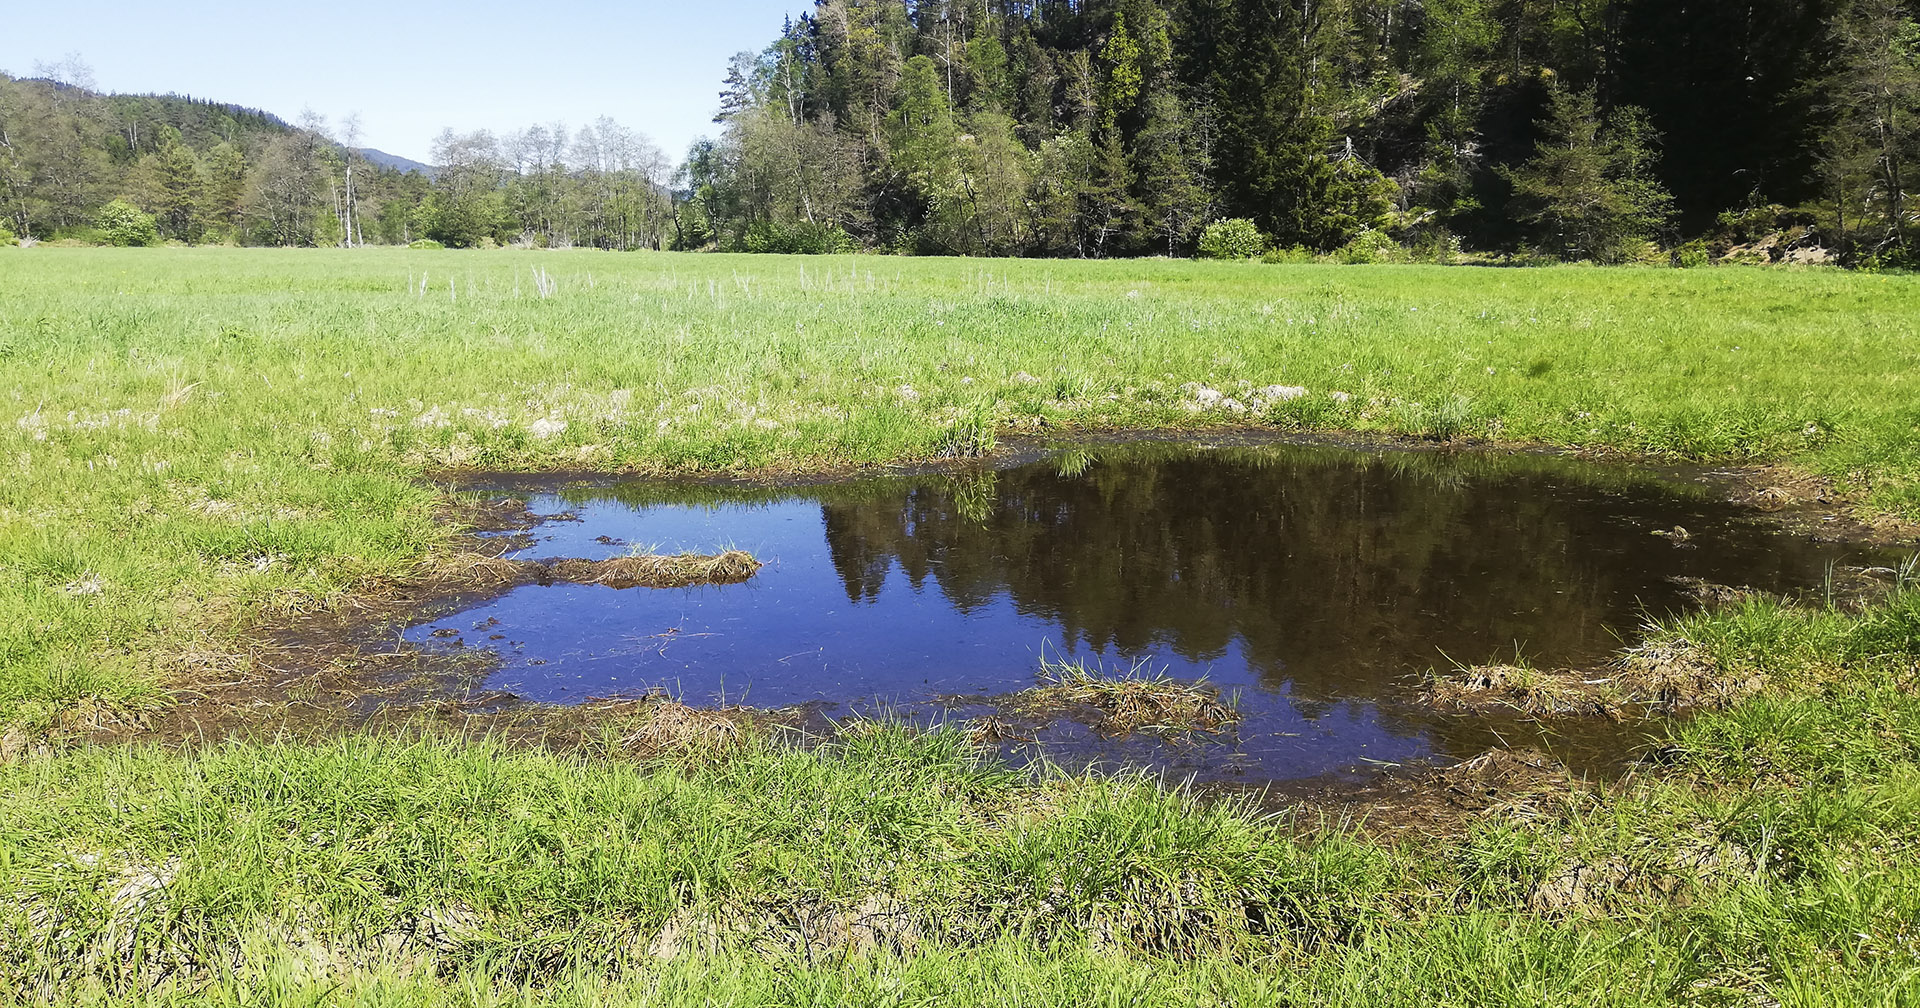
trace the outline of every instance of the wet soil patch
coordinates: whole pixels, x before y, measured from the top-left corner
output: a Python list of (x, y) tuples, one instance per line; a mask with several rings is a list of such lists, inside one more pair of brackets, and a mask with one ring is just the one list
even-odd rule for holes
[(1294, 826), (1303, 833), (1357, 833), (1389, 841), (1423, 843), (1435, 837), (1455, 834), (1470, 821), (1488, 817), (1529, 820), (1553, 820), (1603, 801), (1604, 789), (1539, 749), (1495, 747), (1447, 766), (1406, 768), (1358, 777), (1339, 775), (1281, 783), (1263, 789), (1257, 796), (1266, 807), (1291, 816)]

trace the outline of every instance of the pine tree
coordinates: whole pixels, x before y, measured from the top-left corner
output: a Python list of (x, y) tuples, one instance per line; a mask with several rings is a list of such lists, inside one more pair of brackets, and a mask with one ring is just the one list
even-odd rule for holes
[(1657, 232), (1671, 213), (1672, 199), (1651, 175), (1650, 129), (1637, 109), (1621, 109), (1603, 123), (1593, 92), (1556, 89), (1551, 96), (1546, 133), (1533, 158), (1520, 168), (1506, 172), (1514, 187), (1516, 216), (1532, 225), (1543, 247), (1565, 258), (1611, 263), (1625, 260), (1635, 243)]

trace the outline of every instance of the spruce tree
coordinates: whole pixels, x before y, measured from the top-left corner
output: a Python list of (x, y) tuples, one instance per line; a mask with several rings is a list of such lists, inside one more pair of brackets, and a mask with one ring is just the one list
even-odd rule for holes
[(1195, 14), (1202, 22), (1194, 56), (1212, 68), (1207, 80), (1220, 128), (1215, 168), (1224, 216), (1249, 218), (1280, 244), (1326, 245), (1327, 237), (1319, 222), (1321, 204), (1332, 175), (1326, 154), (1317, 148), (1324, 140), (1324, 126), (1310, 117), (1305, 106), (1305, 81), (1298, 61), (1298, 15), (1291, 4), (1257, 0), (1195, 0)]
[(1551, 96), (1545, 136), (1531, 160), (1505, 173), (1514, 186), (1515, 216), (1531, 225), (1542, 248), (1564, 258), (1613, 263), (1627, 259), (1635, 243), (1656, 233), (1671, 214), (1672, 199), (1651, 175), (1650, 129), (1637, 109), (1622, 109), (1603, 122), (1593, 91), (1555, 90)]

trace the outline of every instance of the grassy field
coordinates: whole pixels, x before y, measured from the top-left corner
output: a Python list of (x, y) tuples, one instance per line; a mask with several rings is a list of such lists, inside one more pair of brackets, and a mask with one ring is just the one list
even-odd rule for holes
[(0, 491), (0, 888), (0, 984), (73, 1002), (432, 1003), (1901, 1004), (1920, 999), (1919, 601), (1903, 593), (1861, 615), (1750, 604), (1669, 629), (1773, 687), (1730, 711), (1688, 721), (1658, 767), (1611, 793), (1534, 801), (1423, 844), (1378, 843), (1196, 800), (1143, 781), (1036, 778), (980, 762), (958, 737), (883, 731), (803, 754), (753, 738), (723, 758), (636, 764), (615, 743), (557, 754), (478, 743), (352, 735), (327, 742), (214, 741), (194, 751), (72, 745), (74, 731), (175, 702), (176, 691), (225, 664), (263, 618), (332, 607), (355, 585), (411, 572), (446, 542), (432, 475), (468, 468), (678, 472), (803, 470), (984, 452), (1009, 431), (1244, 425), (1480, 438), (1720, 461), (1781, 463), (1821, 476), (1866, 511), (1920, 518), (1920, 279), (1823, 271), (1372, 268), (1171, 262), (1069, 263), (512, 252), (0, 249), (0, 447), (16, 475)]

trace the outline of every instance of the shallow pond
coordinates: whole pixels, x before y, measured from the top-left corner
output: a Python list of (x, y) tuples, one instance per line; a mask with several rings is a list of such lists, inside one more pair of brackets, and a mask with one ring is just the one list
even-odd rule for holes
[(1600, 663), (1649, 617), (1690, 608), (1685, 578), (1785, 592), (1817, 590), (1833, 565), (1885, 563), (1871, 551), (1789, 535), (1706, 484), (1672, 475), (1540, 456), (1388, 451), (1280, 444), (1211, 447), (1138, 442), (1063, 448), (1010, 467), (785, 487), (625, 483), (522, 492), (543, 520), (518, 558), (609, 558), (636, 552), (748, 550), (767, 564), (748, 584), (687, 589), (621, 589), (568, 583), (523, 586), (479, 606), (409, 628), (404, 637), (426, 647), (495, 649), (502, 664), (484, 687), (559, 704), (661, 689), (691, 704), (813, 705), (828, 718), (880, 713), (920, 720), (960, 719), (993, 711), (994, 699), (1042, 684), (1042, 660), (1208, 681), (1235, 703), (1244, 720), (1217, 739), (1190, 746), (1147, 736), (1105, 738), (1068, 719), (1039, 730), (1036, 745), (1009, 741), (1009, 754), (1038, 751), (1065, 763), (1141, 763), (1206, 779), (1289, 780), (1476, 752), (1498, 742), (1544, 744), (1577, 766), (1597, 769), (1631, 748), (1646, 728), (1589, 723), (1556, 726), (1434, 713), (1415, 702), (1427, 669), (1521, 657), (1541, 667)]

